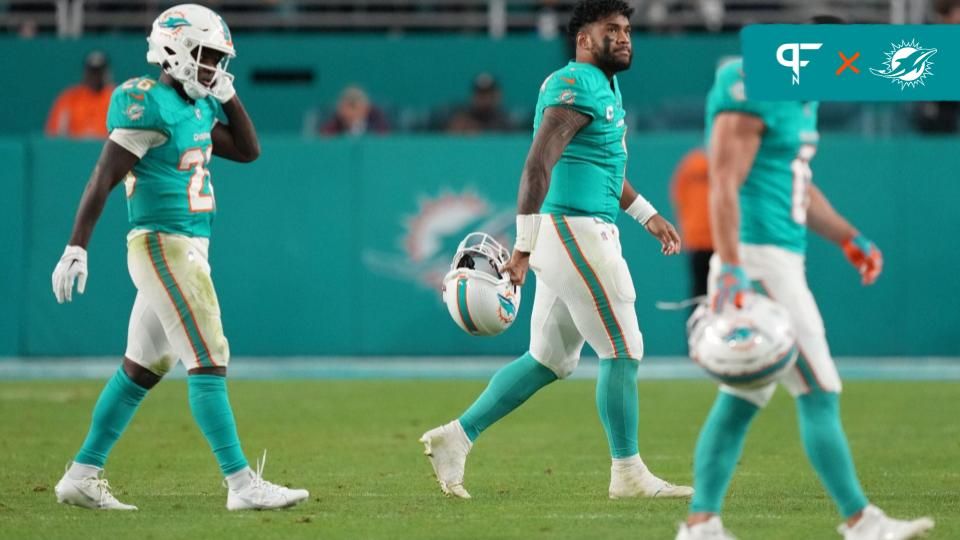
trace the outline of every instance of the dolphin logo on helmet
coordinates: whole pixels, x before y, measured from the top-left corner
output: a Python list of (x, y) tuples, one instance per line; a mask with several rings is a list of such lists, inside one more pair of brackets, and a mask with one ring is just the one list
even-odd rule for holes
[(161, 22), (159, 24), (162, 28), (173, 29), (185, 26), (191, 26), (191, 23), (187, 19), (182, 16), (178, 16), (178, 14), (171, 14)]
[(498, 298), (500, 303), (501, 311), (501, 317), (505, 317), (511, 319), (515, 317), (516, 313), (516, 306), (513, 301), (512, 297), (513, 295), (511, 293), (510, 297), (498, 294)]

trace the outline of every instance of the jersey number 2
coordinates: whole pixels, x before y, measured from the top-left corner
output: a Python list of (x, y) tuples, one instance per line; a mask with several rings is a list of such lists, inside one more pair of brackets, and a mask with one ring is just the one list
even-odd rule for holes
[(813, 175), (810, 163), (816, 151), (816, 146), (809, 144), (803, 144), (800, 148), (797, 157), (792, 161), (791, 166), (793, 177), (792, 202), (791, 209), (792, 218), (797, 224), (805, 225), (807, 220), (807, 209), (809, 205), (809, 190)]
[[(212, 144), (204, 148), (190, 148), (182, 154), (178, 166), (178, 170), (186, 171), (193, 170), (188, 187), (188, 195), (189, 211), (194, 212), (211, 212), (214, 208), (213, 186), (210, 182), (210, 174), (206, 166), (212, 157)], [(208, 193), (203, 193), (205, 185)]]

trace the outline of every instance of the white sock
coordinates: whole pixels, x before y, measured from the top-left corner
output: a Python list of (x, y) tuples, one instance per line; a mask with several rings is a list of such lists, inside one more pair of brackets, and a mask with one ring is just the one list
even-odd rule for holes
[(462, 444), (466, 452), (469, 452), (471, 449), (473, 444), (468, 437), (465, 432), (462, 425), (458, 418), (450, 423), (453, 427), (453, 428), (457, 433)]
[(87, 465), (73, 462), (66, 473), (68, 477), (75, 480), (81, 480), (86, 478), (97, 477), (102, 470), (101, 468), (91, 465)]
[(625, 458), (612, 458), (612, 469), (619, 471), (636, 468), (646, 469), (646, 467), (643, 461), (638, 454)]
[(226, 477), (226, 479), (229, 489), (234, 491), (238, 491), (250, 484), (254, 475), (252, 470), (249, 466)]

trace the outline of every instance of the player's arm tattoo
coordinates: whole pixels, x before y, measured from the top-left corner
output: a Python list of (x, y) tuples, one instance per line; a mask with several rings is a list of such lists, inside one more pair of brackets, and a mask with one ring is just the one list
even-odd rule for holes
[(546, 196), (550, 181), (550, 173), (574, 135), (592, 120), (589, 116), (566, 107), (549, 107), (545, 111), (541, 122), (527, 156), (522, 173), (518, 197), (518, 214), (532, 214), (538, 212)]
[(77, 211), (69, 245), (76, 245), (86, 248), (93, 231), (95, 225), (101, 214), (110, 191), (131, 171), (140, 158), (127, 150), (112, 140), (107, 140), (84, 191)]
[(213, 153), (218, 156), (238, 162), (252, 162), (260, 156), (260, 144), (252, 120), (243, 106), (238, 96), (236, 96), (222, 106), (227, 117), (228, 125), (216, 124), (211, 132), (211, 137), (213, 144)]

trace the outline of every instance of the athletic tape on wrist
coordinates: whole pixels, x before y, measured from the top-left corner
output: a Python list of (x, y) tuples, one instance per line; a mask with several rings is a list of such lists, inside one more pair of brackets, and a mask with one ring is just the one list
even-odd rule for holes
[(641, 195), (638, 194), (633, 203), (626, 209), (626, 213), (635, 219), (643, 225), (646, 225), (650, 218), (651, 218), (659, 212)]
[(535, 246), (542, 217), (540, 214), (529, 214), (525, 215), (517, 215), (516, 222), (517, 228), (516, 239), (514, 247), (515, 251), (528, 252), (532, 252)]

